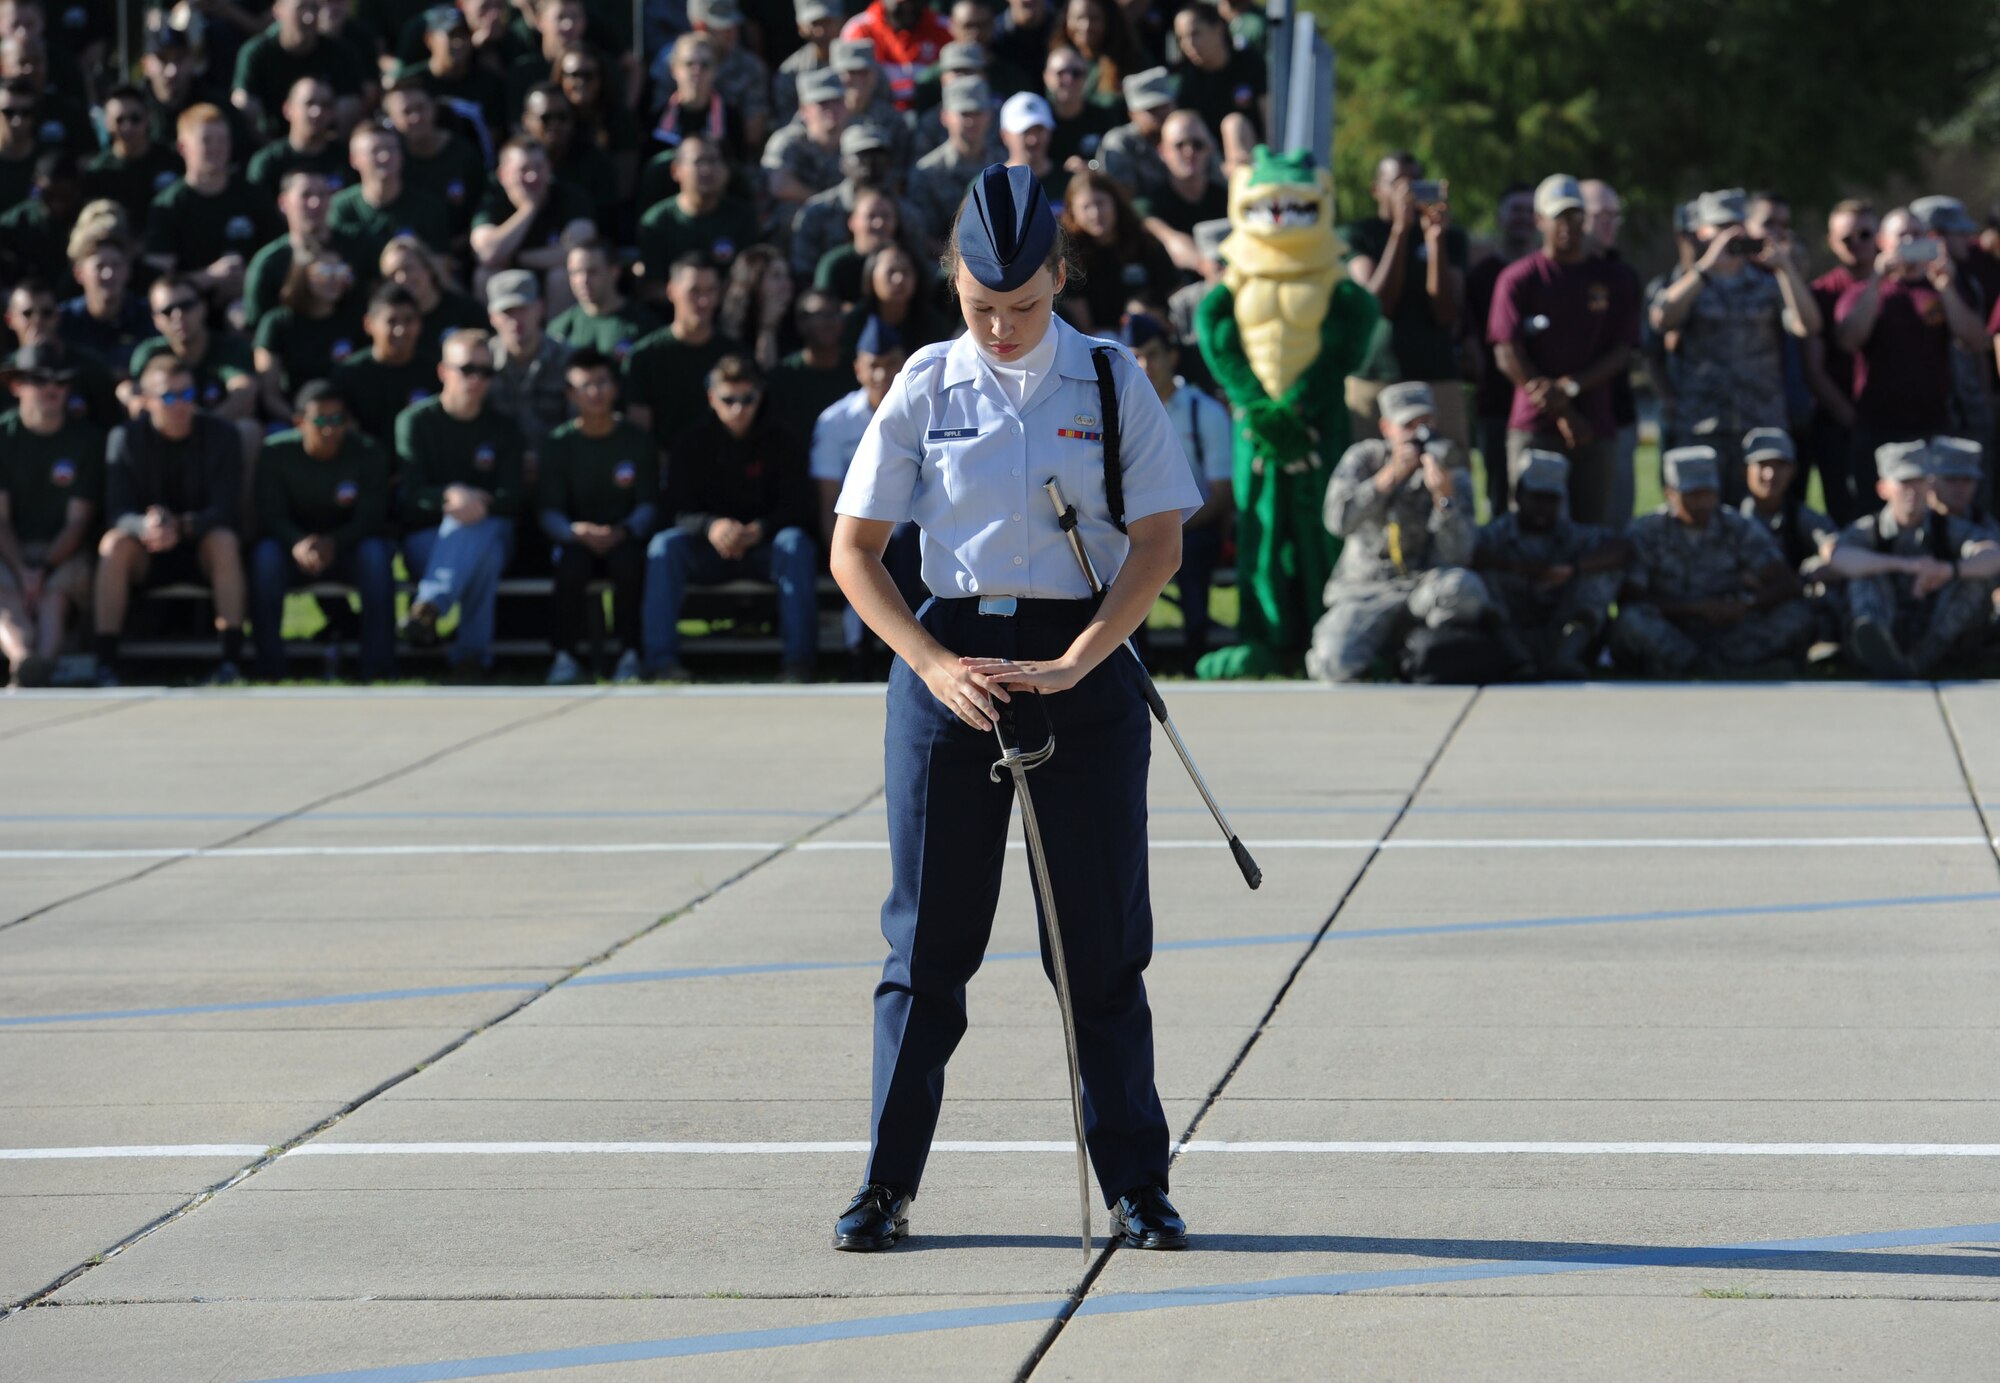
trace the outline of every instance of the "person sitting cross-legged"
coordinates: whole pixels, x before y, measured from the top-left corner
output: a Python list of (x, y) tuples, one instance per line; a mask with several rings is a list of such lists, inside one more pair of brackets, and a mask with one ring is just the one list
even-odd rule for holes
[(1479, 530), (1473, 563), (1508, 618), (1503, 635), (1521, 663), (1531, 664), (1536, 675), (1546, 680), (1581, 680), (1586, 676), (1590, 657), (1608, 622), (1608, 607), (1618, 593), (1630, 550), (1622, 538), (1605, 528), (1575, 522), (1564, 513), (1569, 481), (1570, 460), (1559, 453), (1531, 449), (1523, 459), (1515, 485), (1516, 510), (1498, 515)]
[(1436, 413), (1429, 385), (1413, 381), (1388, 386), (1378, 395), (1380, 438), (1358, 441), (1345, 452), (1328, 486), (1324, 510), (1327, 528), (1345, 541), (1325, 595), (1326, 612), (1315, 626), (1306, 659), (1308, 674), (1321, 681), (1348, 682), (1364, 679), (1380, 654), (1396, 660), (1416, 628), (1475, 627), (1487, 621), (1492, 602), (1478, 576), (1466, 569), (1475, 548), (1470, 479), (1455, 443), (1429, 435)]
[(781, 680), (804, 681), (812, 674), (817, 642), (815, 515), (805, 444), (765, 415), (763, 378), (748, 356), (730, 355), (717, 362), (708, 379), (710, 416), (682, 435), (668, 454), (663, 503), (672, 523), (649, 542), (644, 610), (645, 662), (655, 680), (685, 681), (677, 624), (689, 585), (745, 578), (774, 581), (779, 589), (779, 622), (783, 646)]
[(585, 679), (578, 655), (585, 635), (590, 580), (607, 575), (614, 585), (614, 627), (622, 649), (612, 680), (631, 683), (641, 676), (640, 613), (646, 566), (645, 544), (657, 521), (660, 469), (653, 434), (618, 415), (618, 370), (613, 357), (591, 346), (571, 353), (564, 369), (574, 419), (553, 431), (540, 450), (540, 523), (554, 544), (554, 658), (546, 680), (552, 685), (572, 685)]
[(1878, 494), (1885, 506), (1876, 514), (1859, 518), (1843, 530), (1823, 569), (1827, 577), (1842, 580), (1848, 621), (1845, 643), (1851, 658), (1872, 676), (1886, 678), (1926, 677), (1951, 655), (1973, 652), (1985, 633), (1995, 575), (2000, 575), (2000, 544), (1991, 532), (1961, 518), (1934, 512), (1930, 505), (1936, 460), (1928, 441), (1889, 443), (1877, 448)]
[(1668, 450), (1663, 465), (1667, 500), (1657, 512), (1634, 519), (1628, 532), (1633, 551), (1619, 614), (1611, 629), (1610, 649), (1620, 663), (1651, 676), (1718, 675), (1796, 659), (1804, 650), (1813, 625), (1797, 574), (1762, 523), (1720, 503), (1719, 453), (1710, 446), (1691, 446)]
[(332, 383), (317, 379), (300, 388), (294, 407), (294, 430), (277, 434), (266, 440), (254, 480), (261, 537), (252, 553), (252, 621), (258, 677), (274, 681), (284, 675), (283, 612), (287, 591), (303, 582), (338, 581), (356, 586), (360, 592), (361, 674), (368, 681), (394, 676), (395, 588), (391, 566), (393, 550), (385, 532), (390, 487), (387, 455), (356, 426), (349, 403)]
[(439, 372), (441, 393), (400, 413), (395, 428), (397, 454), (401, 461), (406, 563), (420, 579), (403, 636), (415, 645), (435, 644), (438, 622), (455, 606), (461, 613), (448, 661), (454, 676), (475, 677), (489, 666), (499, 579), (512, 552), (514, 525), (523, 490), (523, 441), (515, 421), (488, 402), (495, 369), (488, 332), (465, 328), (446, 338)]

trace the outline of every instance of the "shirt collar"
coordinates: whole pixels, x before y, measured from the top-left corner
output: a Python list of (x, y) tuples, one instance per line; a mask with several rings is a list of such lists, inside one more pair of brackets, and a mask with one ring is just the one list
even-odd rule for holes
[[(1050, 331), (1056, 333), (1056, 353), (1053, 365), (1054, 372), (1064, 377), (1089, 381), (1095, 381), (1096, 373), (1092, 360), (1090, 340), (1059, 316), (1051, 316)], [(954, 339), (948, 351), (940, 381), (941, 389), (972, 381), (978, 378), (979, 350), (968, 331)]]

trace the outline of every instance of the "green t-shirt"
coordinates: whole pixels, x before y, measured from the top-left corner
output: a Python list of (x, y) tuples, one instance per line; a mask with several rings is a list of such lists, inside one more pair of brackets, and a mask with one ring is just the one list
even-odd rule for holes
[(490, 315), (472, 299), (461, 294), (445, 291), (439, 302), (423, 320), (419, 353), (434, 361), (441, 359), (442, 340), (455, 330), (477, 328), (490, 329)]
[(615, 312), (593, 316), (586, 313), (580, 304), (573, 305), (557, 316), (547, 328), (547, 333), (556, 340), (575, 349), (594, 348), (622, 364), (639, 342), (662, 327), (660, 316), (643, 304), (627, 299)]
[(188, 270), (202, 269), (228, 253), (241, 254), (247, 259), (283, 228), (271, 200), (262, 197), (244, 181), (234, 177), (217, 195), (202, 194), (184, 179), (177, 179), (154, 199), (146, 219), (146, 253), (171, 257), (178, 268)]
[(85, 203), (101, 199), (115, 200), (125, 209), (132, 226), (143, 226), (153, 200), (181, 176), (183, 171), (181, 161), (168, 146), (153, 144), (145, 157), (129, 161), (108, 148), (89, 158), (84, 164), (83, 199)]
[(678, 435), (713, 415), (706, 401), (706, 375), (725, 354), (742, 351), (741, 345), (715, 332), (704, 344), (690, 345), (677, 339), (669, 326), (641, 340), (624, 362), (621, 396), (628, 406), (641, 402), (651, 410), (655, 435), (663, 447), (672, 443)]
[(362, 321), (362, 311), (350, 298), (325, 317), (312, 318), (282, 306), (262, 316), (256, 329), (255, 346), (276, 356), (280, 374), (280, 387), (287, 398), (307, 381), (327, 378), (335, 366), (356, 353), (371, 349)]
[[(204, 409), (213, 409), (223, 401), (231, 381), (238, 377), (255, 375), (254, 355), (250, 343), (234, 333), (211, 331), (206, 350), (200, 362), (191, 364), (198, 394), (198, 406)], [(141, 343), (134, 351), (129, 372), (130, 379), (138, 380), (147, 362), (157, 355), (172, 353), (172, 348), (164, 336), (155, 336)]]
[(330, 379), (351, 411), (359, 430), (386, 447), (393, 445), (396, 419), (402, 411), (435, 396), (441, 386), (435, 357), (427, 357), (420, 349), (406, 365), (385, 364), (373, 357), (372, 349), (358, 352), (334, 367)]
[(587, 438), (574, 420), (552, 431), (539, 452), (541, 508), (555, 511), (578, 523), (621, 524), (640, 505), (658, 505), (660, 486), (660, 466), (654, 437), (621, 417), (608, 437)]
[(295, 149), (285, 137), (263, 145), (250, 160), (245, 175), (246, 182), (263, 197), (275, 200), (280, 191), (283, 178), (292, 171), (303, 171), (321, 174), (327, 178), (332, 189), (337, 191), (354, 182), (355, 174), (348, 159), (346, 146), (336, 138), (318, 152), (305, 152)]
[(443, 201), (427, 191), (407, 183), (395, 201), (379, 208), (368, 202), (359, 184), (339, 192), (330, 203), (328, 218), (329, 229), (351, 241), (361, 262), (356, 265), (358, 277), (371, 278), (384, 246), (397, 235), (408, 234), (440, 253), (448, 253), (452, 234), (449, 212)]
[[(587, 196), (569, 183), (557, 179), (552, 185), (549, 195), (533, 219), (520, 247), (524, 251), (556, 246), (564, 229), (575, 220), (594, 220), (597, 212)], [(498, 182), (490, 182), (473, 219), (473, 225), (502, 225), (512, 218), (516, 209)]]
[(812, 282), (815, 290), (830, 293), (843, 302), (851, 304), (860, 301), (863, 284), (865, 257), (849, 242), (834, 247), (821, 256)]
[(523, 482), (523, 441), (514, 422), (488, 403), (477, 418), (463, 422), (446, 413), (440, 400), (434, 398), (404, 410), (395, 424), (396, 451), (403, 473), (402, 501), (406, 517), (413, 525), (430, 526), (441, 521), (444, 491), (452, 483), (483, 489), (493, 496), (491, 511), (495, 516), (512, 517), (518, 512)]
[(423, 159), (405, 147), (404, 180), (406, 187), (423, 189), (440, 199), (445, 205), (451, 235), (455, 237), (466, 233), (486, 185), (486, 170), (478, 149), (470, 140), (449, 133), (437, 154)]
[(713, 212), (693, 218), (684, 213), (675, 199), (670, 198), (649, 209), (641, 219), (635, 238), (645, 276), (664, 285), (669, 268), (678, 256), (695, 251), (712, 256), (718, 263), (727, 265), (736, 254), (759, 239), (756, 212), (748, 203), (724, 199)]
[(284, 131), (282, 106), (293, 84), (307, 76), (324, 77), (338, 96), (358, 95), (370, 65), (343, 40), (323, 37), (307, 52), (290, 52), (281, 45), (275, 25), (245, 43), (238, 52), (232, 86), (259, 100), (265, 132), (274, 135)]
[(70, 419), (54, 435), (41, 435), (25, 425), (17, 409), (0, 416), (0, 488), (8, 497), (12, 529), (21, 543), (36, 544), (51, 542), (66, 525), (68, 504), (78, 499), (102, 507), (106, 434), (86, 422)]
[(255, 472), (256, 506), (263, 533), (288, 547), (308, 536), (331, 536), (342, 550), (383, 532), (389, 496), (389, 465), (383, 449), (350, 428), (336, 457), (321, 461), (307, 455), (301, 433), (292, 429), (266, 437)]
[(796, 437), (810, 442), (818, 417), (831, 405), (856, 388), (853, 360), (845, 355), (832, 369), (817, 369), (808, 364), (804, 351), (785, 356), (771, 373), (768, 388), (768, 405), (774, 416)]

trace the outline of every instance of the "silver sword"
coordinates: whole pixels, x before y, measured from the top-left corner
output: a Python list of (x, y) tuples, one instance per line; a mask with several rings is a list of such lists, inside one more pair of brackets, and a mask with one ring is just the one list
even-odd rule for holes
[[(1140, 670), (1143, 693), (1155, 718), (1163, 728), (1197, 790), (1225, 837), (1230, 850), (1249, 888), (1255, 891), (1262, 883), (1261, 870), (1233, 830), (1176, 729), (1163, 699), (1133, 644), (1128, 639), (1124, 645)], [(1093, 595), (1102, 595), (1104, 587), (1078, 532), (1076, 511), (1065, 500), (1057, 480), (1051, 477), (1044, 486), (1056, 509), (1060, 525)]]
[(1092, 1249), (1091, 1213), (1079, 1061), (1073, 1003), (1050, 874), (1027, 780), (1028, 771), (1047, 761), (1054, 753), (1055, 743), (1052, 727), (1044, 747), (1025, 755), (1018, 744), (1009, 744), (1006, 735), (996, 723), (995, 731), (1003, 756), (989, 771), (989, 779), (998, 784), (1003, 770), (1011, 773), (1022, 816), (1023, 828), (1050, 954), (1065, 1041), (1076, 1148), (1082, 1249), (1087, 1263)]

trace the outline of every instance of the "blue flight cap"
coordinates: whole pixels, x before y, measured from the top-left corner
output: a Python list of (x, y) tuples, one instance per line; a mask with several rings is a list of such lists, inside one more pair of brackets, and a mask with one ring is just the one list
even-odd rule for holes
[(1056, 221), (1041, 186), (1030, 169), (993, 164), (984, 169), (972, 187), (958, 225), (959, 257), (978, 282), (993, 291), (1010, 292), (1024, 285), (1045, 262), (1056, 236)]
[(1132, 313), (1125, 320), (1126, 343), (1136, 351), (1156, 339), (1167, 338), (1169, 345), (1177, 345), (1166, 325), (1152, 315), (1145, 313)]
[(903, 342), (899, 331), (876, 315), (870, 315), (858, 336), (855, 349), (857, 354), (880, 355), (902, 349)]

